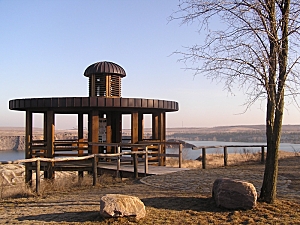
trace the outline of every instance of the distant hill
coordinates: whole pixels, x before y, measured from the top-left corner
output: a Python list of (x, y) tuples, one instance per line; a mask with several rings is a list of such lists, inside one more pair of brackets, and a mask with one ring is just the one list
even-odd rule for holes
[[(174, 139), (186, 140), (195, 141), (219, 141), (242, 142), (266, 142), (265, 125), (240, 125), (238, 126), (221, 126), (205, 128), (201, 127), (202, 128), (168, 128), (167, 133), (168, 137)], [(300, 125), (283, 125), (282, 130), (281, 143), (300, 143)]]
[[(166, 139), (193, 141), (215, 141), (238, 142), (266, 142), (265, 125), (241, 125), (237, 126), (228, 126), (206, 127), (192, 127), (170, 128), (166, 128)], [(11, 149), (18, 150), (23, 150), (25, 141), (25, 128), (21, 127), (0, 127), (0, 150), (7, 150)], [(282, 130), (281, 143), (292, 143), (296, 144), (300, 143), (300, 125), (283, 125)], [(55, 133), (56, 139), (77, 139), (77, 130), (71, 129), (67, 129), (65, 130), (57, 130)], [(33, 138), (38, 140), (43, 138), (43, 128), (33, 128)], [(152, 134), (152, 130), (149, 128), (144, 128), (144, 138), (150, 138)], [(123, 129), (122, 133), (123, 137), (130, 136), (130, 129)], [(85, 129), (84, 135), (86, 139), (87, 132)]]

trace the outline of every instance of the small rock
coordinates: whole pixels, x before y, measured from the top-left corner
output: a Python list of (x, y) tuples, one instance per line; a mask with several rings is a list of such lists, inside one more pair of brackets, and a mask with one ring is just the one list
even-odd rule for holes
[(131, 216), (135, 216), (137, 220), (138, 219), (145, 217), (146, 213), (145, 207), (144, 204), (138, 197), (125, 195), (117, 194), (107, 194), (101, 198), (100, 203), (100, 214), (105, 217), (116, 217)]
[(221, 179), (215, 179), (213, 186), (212, 195), (218, 207), (223, 207), (229, 209), (251, 209), (256, 206), (257, 198), (257, 193), (255, 188), (253, 184), (245, 181), (223, 178)]

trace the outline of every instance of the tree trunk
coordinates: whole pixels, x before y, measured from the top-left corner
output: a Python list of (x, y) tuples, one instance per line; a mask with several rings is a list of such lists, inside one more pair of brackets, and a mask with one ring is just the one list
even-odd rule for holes
[[(276, 93), (272, 87), (276, 87), (276, 82), (272, 83), (269, 87), (268, 99), (267, 108), (267, 122), (266, 126), (267, 144), (267, 156), (265, 168), (263, 184), (261, 189), (260, 200), (269, 203), (273, 203), (276, 198), (276, 191), (278, 171), (278, 153), (281, 135), (281, 131), (283, 118), (284, 104), (284, 90), (287, 73), (288, 47), (288, 26), (289, 16), (290, 0), (283, 0), (281, 7), (282, 18), (281, 25), (281, 30), (282, 36), (281, 41), (274, 43), (275, 48), (277, 48), (279, 71), (279, 75), (277, 83), (277, 88)], [(271, 68), (270, 72), (269, 81), (272, 80), (272, 75), (276, 76), (276, 73), (272, 74), (272, 56), (270, 62)], [(272, 27), (272, 17), (274, 12), (271, 4), (269, 5), (272, 9), (270, 11), (271, 25)], [(272, 41), (270, 40), (271, 45), (272, 47)], [(270, 52), (272, 53), (272, 48)]]

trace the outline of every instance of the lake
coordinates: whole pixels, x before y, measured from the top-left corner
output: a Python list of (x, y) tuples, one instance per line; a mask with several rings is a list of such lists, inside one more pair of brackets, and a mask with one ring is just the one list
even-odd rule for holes
[[(185, 141), (187, 142), (195, 145), (196, 146), (207, 146), (230, 145), (265, 145), (265, 143), (259, 143), (233, 142), (229, 142), (207, 141)], [(18, 151), (9, 150), (5, 151), (0, 151), (0, 161), (11, 161), (25, 158), (25, 152), (23, 151)], [(200, 156), (202, 152), (201, 149), (197, 150), (193, 150), (190, 148), (184, 148), (183, 151), (183, 158), (186, 159), (195, 159)], [(300, 152), (300, 144), (281, 143), (280, 146), (280, 150), (291, 152)], [(211, 149), (207, 149), (207, 154), (214, 153), (223, 153), (223, 148), (215, 148)], [(241, 153), (243, 152), (243, 148), (228, 148), (228, 153)], [(260, 148), (245, 148), (250, 152), (257, 152), (261, 150)], [(178, 149), (167, 149), (168, 154), (169, 153), (178, 153)]]
[[(196, 146), (215, 146), (234, 145), (266, 145), (266, 143), (242, 142), (231, 142), (211, 141), (185, 141), (188, 143), (192, 144)], [(184, 148), (183, 151), (183, 159), (195, 159), (199, 157), (201, 155), (202, 151), (201, 149), (197, 150), (193, 150), (190, 148)], [(294, 152), (299, 152), (300, 154), (300, 144), (281, 143), (279, 149), (283, 151)], [(243, 148), (232, 147), (234, 148), (229, 148), (227, 149), (228, 153), (243, 153)], [(207, 154), (214, 153), (223, 153), (223, 148), (210, 148), (212, 149), (207, 149)], [(258, 147), (252, 148), (247, 147), (246, 150), (251, 153), (260, 152), (262, 148)], [(178, 153), (178, 149), (168, 149), (167, 151), (171, 153)], [(265, 150), (266, 152), (266, 147)]]

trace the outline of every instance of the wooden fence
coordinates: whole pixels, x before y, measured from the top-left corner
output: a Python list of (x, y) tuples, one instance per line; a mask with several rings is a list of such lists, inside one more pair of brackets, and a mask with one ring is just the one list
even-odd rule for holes
[[(134, 177), (137, 178), (138, 176), (138, 155), (142, 155), (144, 163), (144, 173), (146, 177), (148, 170), (148, 157), (149, 153), (148, 148), (153, 145), (158, 145), (158, 152), (154, 152), (160, 157), (179, 157), (179, 168), (181, 168), (182, 162), (182, 144), (177, 142), (151, 142), (136, 144), (114, 143), (98, 143), (100, 142), (95, 143), (89, 142), (88, 145), (105, 146), (113, 146), (117, 148), (117, 153), (108, 153), (94, 154), (86, 156), (71, 157), (57, 158), (50, 158), (38, 157), (27, 159), (18, 160), (12, 161), (0, 162), (0, 164), (9, 164), (30, 163), (35, 162), (36, 166), (36, 193), (39, 194), (40, 192), (40, 183), (41, 179), (40, 176), (41, 166), (41, 162), (51, 162), (53, 163), (58, 162), (77, 161), (81, 161), (85, 160), (92, 159), (93, 186), (97, 185), (96, 184), (98, 174), (98, 166), (99, 158), (117, 158), (116, 171), (118, 178), (120, 175), (121, 161), (121, 157), (127, 155), (131, 155), (133, 159), (133, 163)], [(166, 154), (161, 152), (161, 144), (179, 144), (179, 154)], [(142, 151), (121, 152), (121, 147), (131, 147), (140, 148)]]
[(233, 147), (242, 147), (246, 148), (249, 147), (260, 147), (261, 149), (261, 162), (264, 163), (265, 157), (265, 152), (264, 148), (268, 146), (266, 145), (227, 145), (225, 146), (198, 146), (191, 148), (194, 150), (198, 150), (202, 149), (202, 168), (205, 169), (206, 169), (206, 149), (217, 148), (223, 148), (224, 156), (224, 166), (227, 166), (228, 164), (228, 150), (226, 149)]

